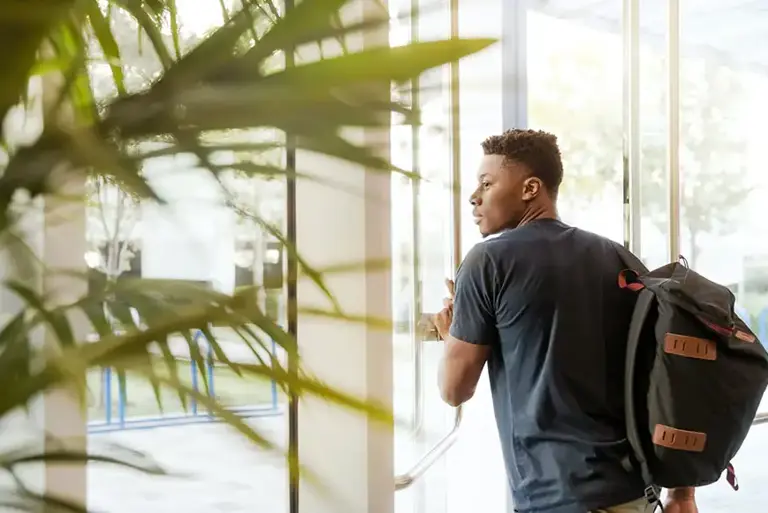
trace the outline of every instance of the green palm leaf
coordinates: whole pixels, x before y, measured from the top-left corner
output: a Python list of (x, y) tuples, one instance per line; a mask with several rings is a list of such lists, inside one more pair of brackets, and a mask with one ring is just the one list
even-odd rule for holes
[[(304, 0), (285, 16), (269, 0), (246, 0), (238, 11), (226, 13), (226, 22), (192, 49), (183, 41), (175, 0), (51, 0), (45, 9), (17, 0), (11, 0), (0, 15), (0, 44), (15, 49), (0, 56), (0, 120), (24, 100), (32, 76), (58, 83), (53, 101), (47, 101), (44, 131), (33, 141), (15, 148), (2, 136), (7, 161), (0, 172), (0, 234), (8, 246), (16, 235), (14, 200), (20, 190), (32, 197), (57, 195), (51, 176), (61, 172), (81, 180), (94, 174), (147, 201), (163, 201), (144, 176), (141, 168), (152, 159), (180, 154), (195, 155), (198, 166), (211, 172), (227, 192), (222, 176), (236, 169), (246, 175), (314, 179), (311, 170), (295, 170), (256, 160), (255, 156), (286, 147), (282, 142), (234, 143), (227, 138), (230, 131), (278, 130), (291, 135), (292, 147), (341, 159), (380, 172), (399, 172), (418, 180), (410, 170), (397, 168), (370, 148), (352, 143), (342, 135), (347, 127), (388, 128), (392, 114), (402, 115), (407, 123), (419, 123), (419, 112), (383, 98), (390, 83), (406, 81), (426, 71), (483, 50), (495, 41), (487, 39), (463, 39), (368, 49), (302, 63), (288, 69), (274, 69), (275, 56), (293, 49), (386, 26), (387, 12), (361, 22), (341, 24), (339, 12), (347, 0)], [(319, 398), (391, 423), (391, 411), (309, 377), (303, 369), (289, 369), (270, 354), (272, 341), (289, 354), (297, 354), (297, 341), (254, 300), (257, 289), (248, 287), (228, 296), (203, 286), (171, 280), (112, 279), (65, 305), (41, 294), (26, 277), (13, 276), (5, 285), (23, 305), (0, 325), (0, 419), (55, 387), (75, 386), (85, 409), (85, 373), (88, 368), (113, 367), (121, 381), (139, 376), (149, 383), (162, 410), (163, 391), (173, 391), (184, 408), (193, 402), (201, 405), (252, 442), (268, 450), (276, 450), (264, 436), (210, 395), (205, 373), (203, 391), (184, 384), (172, 341), (181, 341), (190, 359), (202, 368), (209, 359), (193, 336), (201, 329), (214, 361), (243, 379), (274, 381), (282, 389)], [(243, 208), (238, 212), (274, 238), (330, 301), (328, 310), (301, 308), (303, 313), (391, 330), (389, 321), (345, 313), (325, 283), (328, 272), (312, 268), (277, 227)], [(148, 39), (162, 74), (139, 88), (130, 85), (124, 43), (115, 30), (115, 15), (127, 16), (141, 38)], [(159, 474), (163, 471), (140, 458), (50, 450), (43, 453), (16, 450), (0, 452), (0, 467), (12, 468), (41, 461), (51, 464), (89, 460), (124, 465), (139, 471)], [(19, 484), (0, 499), (0, 503), (28, 511), (44, 502), (54, 511), (81, 511), (83, 506), (38, 494)], [(113, 86), (111, 95), (97, 90), (88, 72), (93, 64), (107, 65)], [(31, 341), (41, 328), (46, 329), (53, 349), (43, 365), (32, 366), (41, 354)], [(245, 364), (229, 356), (222, 332), (250, 351), (254, 361)], [(216, 151), (238, 151), (247, 156), (228, 165), (213, 164)], [(97, 340), (85, 344), (72, 319), (84, 317)], [(141, 150), (146, 141), (164, 142), (162, 149)], [(227, 203), (238, 210), (237, 201), (229, 193)], [(334, 272), (354, 269), (346, 263)], [(66, 273), (49, 268), (45, 273)]]

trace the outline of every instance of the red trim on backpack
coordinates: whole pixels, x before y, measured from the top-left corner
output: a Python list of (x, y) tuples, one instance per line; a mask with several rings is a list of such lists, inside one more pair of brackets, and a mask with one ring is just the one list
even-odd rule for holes
[(705, 325), (712, 330), (722, 335), (726, 336), (730, 336), (734, 335), (735, 330), (736, 329), (732, 327), (728, 328), (711, 322), (701, 317), (698, 317), (699, 321)]
[(735, 473), (735, 470), (732, 464), (729, 464), (726, 469), (726, 478), (728, 483), (730, 484), (734, 491), (739, 491), (739, 485), (738, 480)]
[(713, 323), (698, 316), (698, 320), (714, 331), (725, 336), (732, 336), (746, 343), (753, 343), (757, 340), (755, 336), (750, 333), (738, 329), (734, 326), (729, 328)]
[(699, 316), (699, 321), (703, 324), (708, 328), (716, 332), (729, 337), (733, 334), (734, 328), (727, 328), (714, 323), (707, 320)]
[(620, 288), (624, 289), (628, 289), (632, 291), (639, 291), (643, 289), (644, 285), (639, 282), (628, 282), (627, 278), (625, 273), (632, 273), (635, 277), (639, 277), (638, 273), (630, 269), (625, 269), (620, 272), (618, 276), (618, 284)]

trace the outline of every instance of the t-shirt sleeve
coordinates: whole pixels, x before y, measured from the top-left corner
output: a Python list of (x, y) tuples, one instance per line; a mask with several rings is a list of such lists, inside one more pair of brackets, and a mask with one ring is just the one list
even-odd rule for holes
[(496, 323), (494, 289), (494, 281), (497, 277), (491, 260), (482, 244), (478, 244), (471, 250), (462, 263), (456, 277), (454, 296), (453, 319), (450, 330), (451, 336), (464, 342), (481, 345), (487, 345), (495, 342), (498, 335)]

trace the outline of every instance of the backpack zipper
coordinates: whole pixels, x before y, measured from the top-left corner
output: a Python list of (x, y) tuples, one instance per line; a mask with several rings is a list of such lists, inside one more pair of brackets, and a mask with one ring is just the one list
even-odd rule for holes
[(727, 328), (721, 325), (712, 322), (706, 319), (701, 315), (697, 315), (698, 319), (709, 328), (722, 335), (730, 337), (732, 336), (744, 342), (753, 343), (756, 341), (756, 337), (750, 333), (740, 330), (733, 324)]

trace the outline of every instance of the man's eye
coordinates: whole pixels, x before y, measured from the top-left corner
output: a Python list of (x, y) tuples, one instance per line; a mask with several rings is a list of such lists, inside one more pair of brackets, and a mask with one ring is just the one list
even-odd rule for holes
[(491, 184), (488, 182), (483, 182), (482, 184), (483, 188), (487, 189)]

